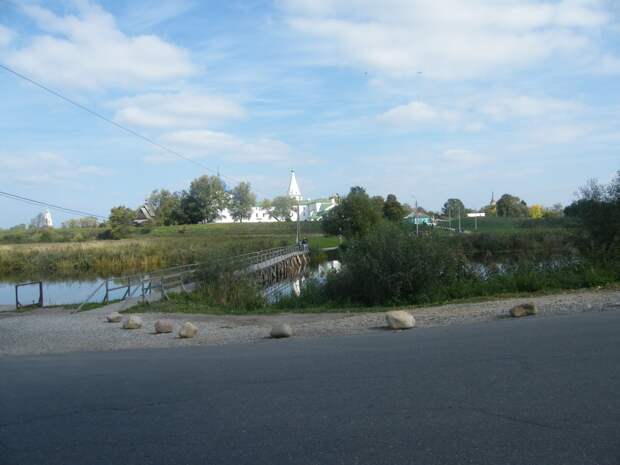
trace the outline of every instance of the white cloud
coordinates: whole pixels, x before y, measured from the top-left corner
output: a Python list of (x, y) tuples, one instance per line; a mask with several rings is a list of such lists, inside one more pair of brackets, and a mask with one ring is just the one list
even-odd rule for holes
[[(289, 159), (291, 155), (290, 146), (278, 140), (267, 138), (261, 138), (254, 140), (245, 140), (229, 134), (206, 130), (181, 130), (164, 134), (161, 139), (164, 144), (194, 159), (207, 159), (211, 157), (224, 157), (232, 160), (246, 162), (284, 161)], [(152, 162), (163, 161), (170, 158), (168, 155), (160, 153), (146, 160)]]
[(582, 110), (583, 106), (575, 102), (556, 99), (544, 98), (538, 98), (522, 95), (520, 96), (501, 97), (496, 99), (492, 99), (481, 107), (482, 113), (498, 119), (502, 119), (514, 117), (518, 117), (522, 118), (543, 116), (551, 114), (574, 113)]
[(600, 63), (596, 71), (597, 73), (607, 75), (616, 75), (620, 74), (620, 59), (614, 56), (608, 55), (602, 58)]
[(37, 23), (40, 29), (48, 34), (35, 36), (28, 45), (10, 52), (6, 60), (8, 64), (35, 78), (65, 86), (93, 90), (111, 87), (129, 87), (165, 81), (190, 75), (195, 71), (186, 51), (153, 35), (127, 36), (117, 28), (114, 17), (98, 6), (79, 1), (79, 15), (61, 17), (44, 8), (30, 5), (22, 7), (22, 11)]
[(378, 72), (393, 77), (409, 77), (422, 70), (426, 77), (444, 79), (472, 78), (486, 76), (493, 71), (526, 67), (549, 58), (559, 52), (573, 52), (581, 49), (590, 42), (590, 33), (605, 25), (609, 20), (600, 0), (563, 0), (559, 2), (518, 0), (444, 0), (432, 2), (425, 0), (324, 0), (282, 0), (280, 4), (290, 27), (295, 31), (310, 38), (323, 60), (337, 64), (344, 64)]
[(239, 104), (219, 96), (190, 92), (180, 92), (176, 93), (153, 93), (120, 99), (114, 104), (118, 109), (115, 116), (116, 121), (147, 127), (172, 128), (177, 127), (200, 127), (215, 120), (240, 118), (245, 116), (245, 111)]
[(532, 134), (533, 141), (542, 145), (553, 144), (566, 144), (576, 142), (586, 137), (591, 134), (592, 128), (589, 126), (581, 124), (561, 124), (557, 125), (545, 125), (534, 130)]
[(0, 48), (3, 48), (9, 45), (12, 40), (13, 40), (14, 32), (10, 29), (0, 24)]
[(47, 152), (42, 152), (34, 154), (0, 154), (0, 178), (35, 184), (62, 184), (66, 186), (80, 187), (88, 182), (89, 178), (103, 176), (110, 174), (108, 170), (98, 166), (81, 164), (58, 154)]
[(123, 19), (123, 23), (128, 25), (132, 30), (141, 29), (148, 29), (170, 20), (184, 14), (194, 6), (194, 1), (178, 0), (167, 0), (164, 2), (158, 2), (133, 0), (126, 5), (127, 10)]
[(457, 129), (472, 132), (481, 130), (486, 126), (485, 122), (500, 121), (511, 119), (518, 119), (563, 118), (578, 113), (584, 109), (583, 105), (574, 101), (522, 95), (515, 96), (503, 96), (491, 97), (481, 96), (470, 99), (467, 103), (457, 102), (451, 107), (444, 105), (433, 105), (423, 102), (413, 101), (408, 104), (395, 107), (381, 114), (377, 117), (380, 122), (403, 129), (413, 130), (422, 126), (436, 126), (446, 129), (453, 130)]
[(420, 125), (431, 124), (454, 124), (460, 117), (457, 112), (449, 110), (422, 102), (413, 101), (408, 104), (395, 107), (378, 116), (379, 121), (395, 126), (400, 127), (412, 128)]

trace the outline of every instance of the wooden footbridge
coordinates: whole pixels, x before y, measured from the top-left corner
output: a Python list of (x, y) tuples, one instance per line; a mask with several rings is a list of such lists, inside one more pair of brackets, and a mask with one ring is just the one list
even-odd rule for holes
[[(196, 263), (187, 265), (164, 268), (153, 272), (110, 278), (103, 281), (75, 311), (80, 312), (87, 304), (103, 294), (103, 303), (107, 303), (113, 300), (139, 299), (143, 302), (149, 302), (167, 298), (170, 292), (189, 292), (194, 289), (197, 274), (205, 264)], [(274, 248), (235, 256), (226, 260), (226, 267), (237, 273), (253, 275), (260, 286), (268, 286), (280, 281), (297, 275), (307, 267), (309, 260), (309, 247), (303, 243), (293, 246)]]

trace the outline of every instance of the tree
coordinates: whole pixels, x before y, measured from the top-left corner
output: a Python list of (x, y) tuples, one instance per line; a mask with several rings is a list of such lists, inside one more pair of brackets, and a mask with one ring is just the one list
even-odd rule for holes
[(246, 182), (242, 182), (233, 189), (230, 204), (230, 209), (233, 219), (242, 222), (243, 219), (249, 219), (251, 215), (252, 209), (256, 202), (256, 196), (252, 193), (250, 184)]
[(360, 237), (365, 235), (377, 224), (382, 221), (382, 213), (377, 210), (375, 202), (369, 197), (364, 188), (358, 186), (352, 187), (348, 195), (341, 200), (340, 204), (328, 211), (328, 212), (322, 223), (323, 230), (328, 234), (343, 235), (348, 238)]
[(449, 198), (444, 204), (442, 208), (442, 214), (445, 216), (457, 217), (460, 212), (460, 215), (464, 215), (465, 211), (465, 207), (463, 203), (460, 199), (456, 198)]
[(534, 204), (529, 207), (529, 216), (534, 219), (539, 219), (543, 218), (544, 214), (544, 210), (545, 210), (543, 206), (539, 204)]
[(179, 212), (181, 208), (181, 202), (183, 194), (179, 192), (172, 193), (165, 189), (155, 190), (148, 196), (147, 203), (154, 215), (154, 222), (159, 225), (164, 225), (168, 226), (174, 224), (178, 224), (176, 219), (180, 217)]
[(83, 217), (78, 220), (79, 226), (81, 228), (94, 228), (98, 227), (99, 223), (98, 219), (96, 217), (90, 216), (86, 216), (88, 217)]
[(561, 203), (557, 203), (552, 206), (553, 207), (547, 208), (546, 207), (543, 213), (544, 218), (559, 218), (563, 216), (564, 207), (563, 207)]
[(382, 212), (384, 218), (390, 221), (397, 222), (402, 221), (405, 215), (405, 209), (397, 199), (396, 195), (389, 194), (386, 199), (383, 206)]
[(271, 210), (269, 213), (270, 216), (278, 221), (291, 221), (294, 200), (287, 196), (278, 196), (273, 199), (271, 203)]
[(381, 216), (383, 216), (383, 210), (385, 202), (385, 200), (382, 196), (378, 195), (371, 197), (371, 200), (372, 204), (379, 214)]
[(76, 219), (70, 219), (62, 223), (62, 228), (96, 228), (99, 223), (96, 217), (89, 216)]
[(108, 232), (110, 233), (110, 238), (116, 239), (120, 239), (128, 236), (131, 228), (136, 217), (135, 211), (125, 206), (118, 206), (111, 209), (108, 223), (110, 228)]
[(414, 212), (415, 210), (415, 208), (411, 206), (411, 205), (407, 203), (403, 203), (402, 206), (404, 213), (405, 217), (406, 216)]
[(229, 198), (225, 184), (218, 176), (208, 176), (204, 175), (192, 181), (190, 188), (189, 193), (196, 205), (199, 209), (202, 217), (201, 221), (212, 222), (219, 216), (220, 212), (228, 206)]
[(173, 217), (175, 221), (175, 224), (197, 224), (201, 222), (205, 219), (203, 205), (198, 199), (188, 192), (183, 192), (180, 202), (180, 207), (178, 210), (174, 210)]
[(590, 180), (579, 192), (580, 197), (564, 210), (565, 215), (578, 221), (585, 236), (590, 242), (594, 250), (599, 250), (608, 257), (615, 256), (608, 252), (615, 248), (616, 252), (619, 252), (620, 244), (620, 169), (608, 185), (600, 184), (595, 180)]
[(513, 196), (509, 194), (504, 194), (497, 202), (497, 216), (502, 217), (527, 217), (529, 214), (529, 210), (526, 203), (517, 196)]
[(482, 208), (481, 211), (484, 212), (487, 217), (492, 217), (497, 216), (497, 209), (496, 205), (487, 205)]

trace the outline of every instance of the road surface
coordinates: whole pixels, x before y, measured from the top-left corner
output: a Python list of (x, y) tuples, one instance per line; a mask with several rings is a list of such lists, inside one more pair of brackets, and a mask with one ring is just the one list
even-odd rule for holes
[(620, 463), (620, 311), (549, 317), (540, 317), (395, 332), (377, 330), (371, 334), (336, 338), (269, 340), (256, 344), (13, 357), (0, 357), (0, 464), (16, 465), (249, 464), (256, 465), (311, 464), (324, 465), (347, 464), (389, 465), (408, 464), (576, 465)]

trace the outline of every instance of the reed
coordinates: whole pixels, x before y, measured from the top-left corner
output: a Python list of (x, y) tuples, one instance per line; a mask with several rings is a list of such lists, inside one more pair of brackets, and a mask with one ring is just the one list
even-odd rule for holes
[(36, 244), (23, 244), (8, 246), (0, 246), (0, 279), (9, 280), (31, 279), (58, 280), (116, 276), (138, 272), (145, 272), (165, 267), (206, 261), (215, 254), (234, 255), (288, 244), (290, 240), (266, 237), (257, 239), (247, 238), (243, 240), (223, 236), (217, 240), (211, 237), (183, 237), (181, 238), (149, 238), (115, 241), (76, 243)]

